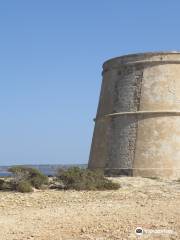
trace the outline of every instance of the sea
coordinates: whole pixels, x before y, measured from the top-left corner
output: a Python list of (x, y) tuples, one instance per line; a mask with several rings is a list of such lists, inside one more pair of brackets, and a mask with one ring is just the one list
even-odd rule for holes
[[(48, 176), (56, 176), (57, 170), (61, 168), (61, 169), (64, 168), (62, 169), (67, 169), (71, 167), (75, 167), (86, 168), (87, 166), (87, 164), (46, 164), (42, 165), (20, 165), (22, 166), (31, 167), (35, 168), (39, 170), (43, 173)], [(11, 166), (0, 166), (0, 177), (4, 177), (11, 176), (11, 173), (8, 172), (8, 168), (13, 167)]]

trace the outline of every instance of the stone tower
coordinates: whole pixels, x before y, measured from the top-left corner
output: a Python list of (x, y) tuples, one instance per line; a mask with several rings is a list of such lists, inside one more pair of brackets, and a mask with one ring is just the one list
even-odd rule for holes
[(103, 169), (111, 174), (125, 174), (133, 176), (158, 177), (166, 177), (173, 178), (180, 177), (180, 52), (156, 52), (154, 53), (147, 53), (127, 55), (111, 59), (104, 63), (102, 75), (103, 77), (99, 102), (97, 113), (95, 120), (95, 125), (88, 168), (92, 169)]

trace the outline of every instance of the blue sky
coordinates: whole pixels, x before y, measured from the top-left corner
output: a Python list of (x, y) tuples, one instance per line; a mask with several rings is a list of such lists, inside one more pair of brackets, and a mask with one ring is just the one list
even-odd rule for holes
[(101, 82), (102, 63), (109, 58), (130, 53), (149, 51), (174, 50), (180, 50), (180, 2), (175, 0), (171, 1), (157, 0), (146, 1), (142, 0), (110, 0), (75, 0), (34, 0), (28, 1), (20, 0), (8, 1), (0, 1), (0, 113), (0, 165), (14, 164), (69, 163), (87, 163), (88, 159), (94, 124), (92, 120), (96, 113)]

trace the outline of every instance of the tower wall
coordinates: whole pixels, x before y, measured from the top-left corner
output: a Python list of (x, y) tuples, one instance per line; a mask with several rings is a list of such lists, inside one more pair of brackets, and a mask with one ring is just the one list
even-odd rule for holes
[(151, 177), (155, 176), (162, 177), (180, 177), (180, 54), (176, 52), (165, 53), (150, 53), (129, 55), (111, 59), (104, 63), (103, 68), (103, 77), (98, 109), (95, 121), (95, 126), (89, 161), (89, 169), (101, 168), (113, 174), (122, 174)]

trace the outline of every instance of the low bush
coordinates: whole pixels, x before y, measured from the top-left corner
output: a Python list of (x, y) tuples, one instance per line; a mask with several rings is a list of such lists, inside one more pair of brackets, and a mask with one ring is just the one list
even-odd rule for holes
[(13, 184), (9, 181), (6, 181), (2, 179), (0, 179), (0, 190), (4, 190), (5, 191), (9, 190), (13, 190), (14, 188)]
[(104, 177), (104, 175), (102, 171), (94, 171), (87, 169), (83, 169), (76, 167), (71, 167), (73, 168), (65, 169), (59, 169), (57, 174), (57, 178), (62, 181), (65, 186), (65, 189), (85, 190), (115, 190), (120, 188), (120, 186), (118, 183), (114, 183), (114, 182)]
[(6, 186), (7, 186), (6, 182), (2, 179), (0, 179), (0, 190), (6, 190), (7, 189)]
[(3, 179), (0, 179), (0, 190), (3, 190), (3, 186), (5, 182)]
[(38, 189), (40, 189), (45, 185), (47, 185), (49, 180), (48, 181), (48, 177), (42, 174), (43, 175), (34, 176), (30, 181), (32, 185), (33, 186)]
[(23, 166), (16, 166), (9, 168), (9, 170), (7, 170), (13, 174), (13, 179), (16, 185), (17, 185), (22, 181), (27, 181), (34, 187), (40, 189), (43, 185), (47, 185), (49, 180), (47, 176), (46, 176), (38, 170), (34, 168)]
[(21, 181), (17, 184), (16, 189), (18, 192), (24, 193), (28, 193), (33, 191), (32, 186), (30, 183), (30, 182), (24, 180), (22, 181)]

